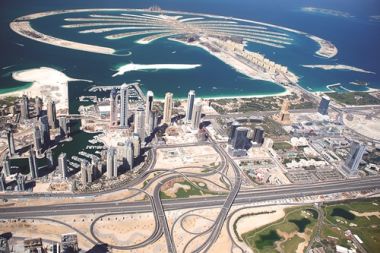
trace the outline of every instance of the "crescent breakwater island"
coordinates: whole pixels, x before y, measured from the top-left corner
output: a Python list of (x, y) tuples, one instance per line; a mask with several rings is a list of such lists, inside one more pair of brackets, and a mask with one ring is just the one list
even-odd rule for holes
[(358, 72), (370, 74), (376, 74), (375, 72), (369, 71), (359, 68), (351, 66), (339, 64), (335, 65), (302, 65), (303, 67), (310, 68), (317, 68), (327, 70), (345, 70)]
[(202, 66), (199, 64), (135, 64), (131, 63), (129, 64), (124, 65), (120, 66), (117, 70), (117, 73), (113, 74), (112, 77), (119, 76), (131, 71), (138, 71), (157, 70), (164, 69), (177, 70), (181, 70), (192, 69), (197, 68)]
[(334, 44), (328, 41), (313, 35), (307, 35), (307, 37), (313, 40), (319, 44), (320, 48), (316, 53), (316, 55), (326, 58), (332, 58), (337, 55), (338, 51)]
[[(76, 28), (85, 28), (76, 32), (80, 34), (92, 33), (97, 34), (108, 33), (103, 37), (109, 40), (121, 39), (142, 36), (134, 43), (143, 44), (148, 44), (156, 40), (164, 38), (187, 45), (200, 47), (237, 71), (253, 79), (269, 81), (284, 86), (298, 83), (298, 77), (286, 67), (269, 59), (260, 53), (248, 51), (245, 46), (250, 43), (276, 48), (284, 48), (293, 44), (293, 37), (289, 33), (308, 37), (317, 43), (320, 47), (316, 54), (325, 58), (333, 58), (338, 51), (332, 43), (321, 38), (296, 30), (276, 25), (244, 19), (190, 12), (140, 9), (79, 9), (75, 10), (60, 10), (37, 13), (17, 18), (10, 25), (11, 29), (21, 35), (47, 44), (95, 53), (117, 55), (117, 50), (113, 48), (75, 42), (47, 35), (35, 30), (30, 23), (34, 20), (58, 14), (81, 13), (90, 13), (85, 17), (73, 18), (65, 17), (65, 21), (71, 23), (61, 27), (65, 29)], [(116, 16), (114, 12), (122, 12)]]

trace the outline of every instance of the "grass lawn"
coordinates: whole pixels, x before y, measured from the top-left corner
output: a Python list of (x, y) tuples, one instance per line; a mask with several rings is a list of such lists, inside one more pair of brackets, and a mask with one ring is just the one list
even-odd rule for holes
[(165, 192), (160, 191), (159, 195), (160, 197), (160, 199), (170, 199), (172, 198), (164, 193)]
[(292, 149), (292, 145), (290, 143), (284, 142), (277, 142), (273, 144), (273, 149), (276, 150), (287, 150)]
[(280, 242), (280, 247), (286, 252), (291, 252), (298, 247), (299, 244), (305, 240), (295, 234), (287, 240), (280, 236), (277, 231), (290, 234), (293, 233), (305, 233), (309, 235), (311, 234), (315, 226), (317, 220), (315, 219), (313, 214), (309, 211), (306, 210), (311, 208), (306, 206), (302, 207), (289, 208), (285, 210), (285, 217), (279, 220), (252, 231), (242, 234), (243, 239), (249, 247), (253, 249), (254, 252), (276, 252), (276, 243)]
[(280, 245), (281, 249), (283, 249), (284, 252), (296, 252), (297, 249), (299, 244), (305, 241), (304, 239), (299, 237), (299, 236), (296, 235), (290, 239), (286, 241)]
[(322, 231), (322, 236), (333, 236), (339, 238), (339, 244), (343, 246), (347, 245), (345, 236), (344, 235), (344, 231), (351, 230), (353, 234), (357, 234), (363, 241), (363, 247), (367, 249), (370, 252), (377, 252), (380, 247), (380, 220), (377, 216), (362, 217), (356, 216), (349, 212), (351, 210), (359, 212), (380, 212), (380, 205), (375, 205), (372, 203), (379, 203), (380, 199), (371, 199), (366, 201), (361, 200), (335, 204), (328, 204), (324, 206), (326, 216), (325, 221), (326, 221)]
[[(176, 198), (187, 198), (193, 196), (201, 196), (205, 194), (218, 195), (219, 193), (208, 190), (207, 184), (203, 185), (202, 184), (204, 183), (195, 182), (189, 183), (191, 182), (186, 181), (179, 183), (182, 185), (186, 185), (190, 187), (189, 191), (182, 188), (179, 188), (175, 194), (176, 196)], [(162, 195), (162, 198), (172, 198), (161, 191), (160, 194), (160, 198)], [(199, 187), (195, 187), (194, 185), (195, 184)]]
[(8, 97), (4, 97), (0, 99), (0, 106), (6, 105), (8, 107), (14, 105), (17, 100), (19, 99), (18, 97), (10, 96)]
[(366, 92), (349, 92), (345, 93), (329, 93), (328, 96), (338, 102), (343, 103), (347, 105), (375, 105), (380, 104), (380, 99), (378, 99), (374, 97)]

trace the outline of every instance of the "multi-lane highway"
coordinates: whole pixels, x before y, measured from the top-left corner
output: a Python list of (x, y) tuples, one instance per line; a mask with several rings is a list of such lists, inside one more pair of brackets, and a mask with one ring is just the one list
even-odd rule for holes
[[(246, 191), (242, 191), (238, 193), (234, 202), (235, 205), (254, 203), (266, 201), (280, 200), (293, 198), (336, 193), (356, 191), (364, 191), (378, 189), (380, 188), (380, 177), (376, 177), (339, 181), (302, 185), (284, 185), (280, 186), (259, 188)], [(68, 204), (57, 205), (18, 207), (4, 207), (0, 208), (0, 218), (13, 218), (36, 217), (66, 215), (84, 214), (101, 213), (115, 213), (119, 212), (130, 213), (150, 212), (152, 209), (151, 204), (147, 201), (138, 201), (136, 202), (111, 202), (67, 203)], [(209, 197), (162, 200), (162, 203), (165, 210), (171, 210), (191, 208), (210, 207), (221, 207), (225, 201), (226, 196), (207, 196)]]

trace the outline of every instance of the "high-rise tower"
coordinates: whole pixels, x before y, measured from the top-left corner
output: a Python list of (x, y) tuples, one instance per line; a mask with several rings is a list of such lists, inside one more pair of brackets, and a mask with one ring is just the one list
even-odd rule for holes
[[(5, 191), (6, 189), (6, 182), (5, 177), (3, 172), (1, 172), (0, 175), (0, 191)], [(1, 245), (0, 246), (0, 252), (4, 252), (2, 251), (1, 250)], [(1, 240), (1, 237), (0, 239)], [(0, 243), (1, 244), (1, 242)]]
[(47, 149), (45, 153), (48, 164), (48, 167), (51, 168), (54, 166), (53, 154), (51, 149), (49, 149), (51, 148)]
[(35, 100), (35, 113), (38, 118), (41, 114), (43, 103), (41, 98), (40, 97), (36, 97)]
[(110, 96), (110, 124), (113, 125), (117, 123), (117, 92), (115, 88), (114, 87), (111, 91)]
[(138, 136), (142, 139), (140, 140), (144, 140), (145, 136), (145, 115), (144, 108), (141, 106), (137, 108), (134, 119), (134, 133), (140, 135)]
[(23, 120), (29, 119), (29, 100), (27, 96), (23, 94), (20, 106), (21, 118)]
[(247, 136), (249, 129), (245, 127), (237, 127), (234, 134), (233, 138), (231, 142), (231, 145), (228, 150), (229, 154), (233, 156), (244, 156), (247, 154), (247, 150), (249, 147), (249, 141), (247, 137)]
[(169, 92), (168, 91), (165, 95), (164, 111), (163, 116), (163, 123), (170, 124), (171, 122), (172, 115), (173, 103), (173, 94)]
[[(148, 126), (144, 126), (146, 127), (146, 131), (148, 135), (151, 135), (154, 131), (154, 130), (157, 126), (157, 111), (153, 110), (149, 113), (149, 124)], [(147, 114), (146, 117), (148, 116)]]
[(231, 144), (232, 142), (232, 140), (234, 137), (236, 129), (242, 125), (237, 121), (234, 121), (231, 126), (230, 130), (229, 131), (228, 138), (229, 136), (228, 140), (228, 144)]
[(7, 155), (2, 162), (3, 166), (3, 170), (1, 171), (6, 175), (4, 176), (9, 176), (11, 175), (10, 166), (10, 161)]
[(7, 139), (9, 152), (10, 156), (13, 156), (14, 155), (16, 151), (15, 146), (13, 134), (12, 130), (9, 129), (7, 133)]
[(34, 148), (38, 155), (39, 153), (40, 155), (42, 146), (41, 141), (41, 133), (40, 128), (36, 125), (34, 125), (33, 128), (33, 134), (34, 144)]
[(62, 136), (63, 138), (68, 136), (68, 126), (66, 117), (59, 117), (59, 126), (61, 138)]
[(120, 92), (120, 97), (121, 101), (120, 108), (120, 127), (124, 128), (128, 127), (128, 103), (129, 97), (128, 90), (128, 86), (127, 84), (123, 84), (121, 87)]
[(257, 142), (256, 143), (261, 145), (262, 143), (263, 145), (264, 139), (264, 129), (260, 126), (259, 126), (255, 128), (253, 138), (253, 142)]
[(190, 122), (192, 120), (193, 110), (195, 99), (195, 91), (193, 90), (191, 90), (188, 92), (187, 107), (185, 120), (188, 122)]
[(354, 175), (358, 172), (358, 168), (362, 159), (363, 156), (366, 149), (365, 145), (357, 141), (353, 141), (351, 145), (350, 152), (347, 157), (346, 159), (343, 167), (346, 172), (350, 175)]
[(232, 141), (232, 145), (234, 149), (244, 149), (247, 147), (248, 141), (247, 136), (249, 129), (245, 127), (238, 127), (236, 130), (234, 137)]
[(135, 158), (139, 157), (141, 152), (141, 141), (139, 136), (135, 134), (132, 136), (132, 140), (134, 152), (133, 153)]
[(48, 121), (49, 127), (55, 129), (56, 125), (56, 107), (55, 102), (51, 99), (49, 98), (47, 105), (47, 111)]
[(150, 113), (152, 112), (153, 106), (154, 94), (153, 92), (149, 90), (147, 93), (146, 97), (145, 114), (145, 127), (148, 135), (149, 134), (150, 134), (149, 130), (150, 120)]
[(129, 169), (132, 170), (134, 166), (134, 150), (132, 142), (129, 140), (125, 143), (126, 153), (126, 158), (125, 158)]
[(34, 150), (30, 149), (32, 150), (29, 150), (29, 154), (28, 159), (30, 174), (33, 179), (37, 178), (39, 176), (38, 173), (38, 169), (36, 161), (36, 156)]
[(200, 101), (196, 103), (194, 109), (192, 113), (191, 125), (193, 130), (198, 130), (199, 128), (200, 123), (201, 119), (202, 107), (202, 102)]
[(63, 179), (66, 179), (68, 175), (67, 174), (68, 170), (67, 172), (67, 162), (66, 153), (61, 153), (58, 158), (58, 167), (61, 173)]
[(49, 127), (48, 118), (46, 115), (39, 117), (39, 126), (41, 134), (41, 143), (44, 148), (48, 147), (48, 146), (50, 143), (50, 132)]
[(16, 177), (17, 187), (18, 191), (25, 191), (25, 177), (21, 174), (19, 173)]
[(117, 160), (116, 150), (114, 147), (110, 147), (107, 152), (107, 163), (106, 170), (107, 179), (110, 179), (114, 177), (117, 177), (117, 165), (118, 167)]
[(318, 108), (318, 112), (323, 115), (328, 115), (328, 111), (330, 100), (330, 98), (328, 96), (324, 95), (321, 100)]

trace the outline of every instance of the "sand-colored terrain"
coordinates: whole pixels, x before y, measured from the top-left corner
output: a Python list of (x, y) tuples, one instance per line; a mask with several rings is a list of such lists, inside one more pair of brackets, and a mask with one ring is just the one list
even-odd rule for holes
[(163, 168), (177, 168), (187, 166), (203, 166), (206, 168), (213, 164), (218, 164), (220, 160), (219, 156), (213, 148), (212, 146), (205, 145), (203, 146), (186, 147), (176, 148), (169, 148), (159, 149), (157, 152), (157, 162), (155, 167), (156, 169)]
[(191, 189), (191, 186), (184, 184), (178, 183), (174, 183), (174, 185), (163, 192), (166, 192), (164, 193), (171, 197), (175, 198), (176, 197), (176, 193), (179, 191), (177, 190), (184, 189), (182, 190), (187, 191)]
[[(241, 235), (245, 233), (261, 227), (265, 225), (269, 224), (282, 218), (285, 216), (284, 210), (290, 206), (269, 206), (267, 207), (250, 207), (241, 209), (233, 214), (231, 220), (229, 229), (233, 238), (234, 242), (238, 244), (241, 247), (248, 252), (253, 252), (244, 242), (239, 241), (234, 232), (233, 225), (236, 221), (236, 231), (241, 239)], [(239, 217), (247, 214), (257, 214), (255, 215), (250, 215), (239, 219)], [(267, 213), (261, 213), (263, 212), (269, 212)]]
[[(8, 197), (8, 202), (4, 203), (0, 203), (0, 207), (3, 206), (21, 207), (30, 206), (38, 206), (59, 204), (72, 203), (82, 203), (98, 201), (116, 201), (118, 200), (126, 202), (144, 199), (145, 195), (146, 194), (140, 193), (133, 197), (130, 197), (137, 192), (133, 190), (121, 190), (117, 191), (107, 194), (103, 194), (99, 196), (93, 197), (75, 198), (74, 193), (72, 198), (69, 197), (65, 198), (48, 198), (16, 199), (12, 199), (10, 194)], [(124, 199), (128, 197), (132, 198)]]
[(57, 110), (68, 110), (68, 81), (89, 81), (87, 80), (74, 79), (65, 75), (64, 73), (52, 68), (46, 67), (41, 67), (39, 68), (29, 69), (17, 71), (12, 74), (13, 79), (23, 82), (31, 82), (32, 86), (24, 90), (16, 91), (8, 93), (2, 94), (1, 93), (0, 97), (11, 96), (22, 96), (24, 93), (30, 97), (34, 97), (38, 96), (43, 98), (46, 103), (46, 99), (50, 97), (54, 102), (55, 100)]
[(380, 219), (380, 212), (358, 212), (351, 210), (349, 211), (356, 216), (360, 217), (364, 217), (368, 218), (372, 216), (375, 216)]
[(155, 225), (153, 213), (143, 213), (141, 214), (114, 215), (105, 216), (102, 220), (98, 220), (95, 224), (94, 230), (97, 237), (102, 239), (103, 242), (113, 245), (121, 246), (126, 245), (132, 245), (140, 243), (144, 241), (153, 233)]
[(343, 121), (346, 126), (363, 135), (369, 138), (375, 139), (376, 140), (380, 140), (380, 118), (377, 116), (372, 117), (371, 119), (367, 119), (365, 115), (361, 115), (357, 114), (353, 115), (353, 119), (348, 121), (346, 113), (343, 117)]

